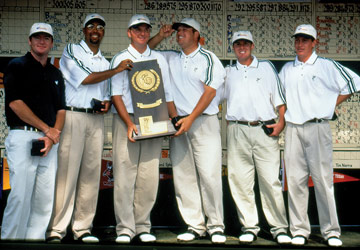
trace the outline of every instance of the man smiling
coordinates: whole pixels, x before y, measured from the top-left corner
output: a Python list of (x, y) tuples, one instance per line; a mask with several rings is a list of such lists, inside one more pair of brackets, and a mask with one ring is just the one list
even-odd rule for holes
[[(252, 53), (255, 47), (252, 34), (248, 31), (239, 31), (234, 33), (232, 40), (234, 52), (237, 58), (237, 63), (226, 68), (227, 76), (225, 83), (225, 96), (227, 100), (227, 111), (226, 118), (228, 122), (227, 134), (228, 154), (228, 177), (232, 195), (237, 207), (238, 216), (242, 225), (242, 233), (239, 238), (241, 243), (252, 243), (255, 239), (260, 230), (254, 191), (255, 172), (258, 176), (259, 187), (262, 207), (267, 220), (271, 228), (271, 234), (278, 244), (291, 244), (291, 238), (287, 235), (288, 225), (282, 191), (282, 187), (279, 178), (280, 155), (278, 137), (285, 125), (284, 118), (285, 102), (277, 72), (271, 62), (266, 60), (258, 60)], [(279, 120), (275, 121), (277, 117), (274, 107), (278, 108)]]
[[(117, 234), (116, 243), (125, 244), (130, 243), (134, 236), (138, 235), (141, 242), (152, 242), (156, 241), (156, 236), (151, 233), (151, 227), (150, 214), (156, 200), (159, 180), (159, 164), (163, 137), (136, 141), (133, 138), (133, 132), (138, 133), (137, 129), (134, 123), (134, 112), (130, 90), (130, 86), (128, 72), (125, 71), (110, 78), (113, 106), (112, 111), (114, 115), (113, 120), (113, 160), (114, 182), (114, 202), (116, 222), (116, 232)], [(127, 49), (122, 51), (115, 55), (111, 62), (111, 68), (116, 67), (122, 61), (126, 61), (131, 70), (132, 63), (151, 60), (156, 60), (160, 67), (165, 93), (165, 97), (169, 112), (176, 112), (172, 100), (170, 88), (169, 67), (164, 57), (158, 52), (152, 50), (148, 47), (147, 43), (150, 37), (151, 25), (148, 17), (142, 14), (138, 14), (131, 17), (128, 24), (127, 36), (130, 40), (130, 44)]]
[(225, 76), (225, 71), (220, 61), (215, 54), (205, 49), (199, 44), (201, 28), (199, 23), (194, 18), (185, 18), (169, 27), (165, 25), (155, 37), (149, 42), (149, 46), (155, 46), (176, 29), (176, 39), (182, 50), (180, 52), (166, 51), (161, 52), (167, 59), (170, 66), (174, 102), (179, 116), (173, 119), (178, 119), (176, 124), (180, 128), (170, 143), (170, 156), (172, 163), (177, 204), (181, 214), (187, 226), (187, 231), (177, 236), (178, 241), (192, 241), (209, 233), (212, 243), (218, 244), (227, 242), (224, 232), (222, 194), (221, 157), (221, 142), (219, 121), (217, 115), (219, 111), (219, 103)]
[[(119, 64), (116, 68), (109, 70), (109, 62), (101, 55), (100, 45), (105, 33), (105, 19), (97, 14), (90, 14), (85, 19), (83, 26), (84, 39), (78, 44), (68, 44), (65, 48), (60, 61), (60, 68), (64, 76), (66, 87), (66, 116), (65, 123), (59, 146), (59, 163), (56, 182), (56, 194), (54, 210), (51, 222), (49, 226), (48, 242), (59, 242), (65, 236), (67, 227), (71, 221), (74, 238), (85, 243), (95, 243), (99, 241), (97, 237), (91, 235), (92, 222), (95, 215), (98, 194), (104, 134), (104, 122), (103, 113), (108, 112), (110, 98), (106, 80), (110, 77), (122, 71), (127, 68), (125, 62)], [(104, 106), (99, 110), (92, 109), (92, 99), (98, 99)]]
[(290, 230), (293, 236), (292, 244), (300, 246), (305, 244), (311, 233), (311, 228), (307, 212), (309, 195), (308, 186), (308, 181), (310, 174), (314, 184), (321, 234), (329, 246), (338, 247), (342, 245), (342, 241), (339, 239), (341, 232), (337, 216), (333, 182), (332, 144), (331, 131), (329, 122), (334, 114), (335, 107), (347, 99), (360, 88), (360, 78), (352, 71), (333, 60), (318, 56), (314, 50), (317, 43), (317, 32), (311, 24), (302, 24), (297, 27), (294, 34), (294, 45), (297, 56), (294, 61), (286, 63), (280, 72), (281, 81), (284, 86), (287, 104), (287, 109), (285, 115), (287, 126), (285, 133), (285, 158), (289, 208)]
[[(57, 169), (57, 156), (58, 144), (65, 117), (65, 106), (64, 81), (60, 71), (48, 62), (48, 55), (53, 45), (53, 31), (51, 25), (44, 23), (36, 23), (31, 27), (28, 42), (31, 50), (24, 56), (11, 60), (5, 71), (4, 77), (5, 91), (5, 110), (7, 122), (10, 130), (5, 142), (10, 173), (11, 190), (4, 213), (1, 231), (1, 240), (34, 240), (41, 241), (45, 240), (45, 234), (50, 218), (53, 205), (56, 169)], [(33, 140), (43, 143), (37, 155), (30, 154)]]

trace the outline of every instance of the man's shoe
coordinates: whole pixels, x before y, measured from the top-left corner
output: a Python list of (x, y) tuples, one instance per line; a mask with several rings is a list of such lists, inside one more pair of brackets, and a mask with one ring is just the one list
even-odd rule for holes
[(296, 236), (292, 238), (291, 243), (292, 245), (301, 246), (305, 245), (307, 241), (307, 240), (304, 236), (300, 235), (296, 235)]
[(50, 236), (52, 237), (48, 237), (46, 240), (47, 243), (56, 244), (61, 243), (61, 238), (57, 236)]
[(99, 239), (95, 236), (94, 236), (89, 233), (86, 233), (84, 234), (78, 238), (78, 240), (84, 243), (88, 243), (92, 244), (95, 243), (99, 243)]
[(152, 234), (144, 232), (144, 233), (139, 234), (139, 238), (141, 242), (145, 243), (154, 242), (156, 241), (156, 237)]
[(121, 234), (116, 238), (115, 242), (119, 244), (126, 244), (130, 243), (131, 239), (131, 237), (129, 235), (125, 234)]
[(184, 233), (177, 236), (177, 240), (179, 241), (186, 242), (192, 241), (196, 239), (200, 238), (200, 235), (196, 232), (193, 230), (190, 229), (188, 230)]
[(327, 245), (331, 247), (338, 247), (342, 246), (342, 242), (338, 237), (334, 236), (327, 239)]
[(239, 235), (239, 239), (240, 243), (249, 244), (250, 244), (255, 241), (257, 237), (256, 236), (255, 234), (249, 231), (244, 232), (240, 237)]
[(211, 234), (211, 242), (215, 244), (224, 244), (226, 241), (226, 237), (222, 231), (217, 231)]
[(292, 243), (292, 239), (285, 233), (281, 233), (277, 234), (275, 238), (276, 242), (280, 245), (285, 245), (290, 244)]

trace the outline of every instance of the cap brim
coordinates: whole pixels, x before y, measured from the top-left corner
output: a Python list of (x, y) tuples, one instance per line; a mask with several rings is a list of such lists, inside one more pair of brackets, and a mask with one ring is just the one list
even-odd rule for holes
[(48, 32), (42, 31), (38, 31), (40, 32), (35, 32), (30, 35), (29, 36), (29, 37), (33, 36), (37, 34), (46, 34), (51, 36), (52, 38), (53, 36), (54, 35)]
[(245, 38), (238, 38), (240, 39), (236, 39), (236, 40), (232, 42), (235, 43), (237, 41), (241, 40), (248, 41), (252, 43), (254, 42), (250, 40)]
[(176, 30), (180, 27), (178, 26), (183, 26), (193, 28), (193, 27), (187, 24), (183, 23), (175, 23), (172, 25), (172, 29)]
[(90, 23), (94, 22), (95, 21), (104, 26), (107, 24), (103, 21), (104, 20), (97, 18), (93, 18), (95, 19), (89, 19), (91, 20), (87, 21), (84, 27), (85, 27)]
[(145, 22), (141, 22), (139, 23), (134, 24), (130, 26), (129, 27), (129, 28), (133, 28), (140, 25), (145, 24), (149, 26), (151, 29), (152, 27), (153, 26)]
[(316, 39), (316, 38), (310, 35), (302, 33), (299, 33), (295, 34), (290, 37), (293, 37), (291, 38), (300, 36), (308, 39)]

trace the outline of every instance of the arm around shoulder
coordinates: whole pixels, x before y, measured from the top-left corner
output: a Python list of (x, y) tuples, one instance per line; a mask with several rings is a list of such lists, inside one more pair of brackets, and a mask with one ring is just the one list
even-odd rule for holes
[(116, 74), (121, 72), (125, 70), (131, 70), (132, 65), (132, 61), (130, 59), (126, 59), (126, 60), (121, 61), (117, 66), (112, 69), (100, 72), (93, 72), (84, 79), (81, 84), (85, 85), (90, 84), (95, 84), (106, 80), (110, 78)]

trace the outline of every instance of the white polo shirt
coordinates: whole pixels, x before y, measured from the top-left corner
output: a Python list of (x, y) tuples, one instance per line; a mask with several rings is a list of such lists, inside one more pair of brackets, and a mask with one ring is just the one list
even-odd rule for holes
[(65, 85), (66, 105), (79, 108), (91, 108), (91, 103), (92, 97), (102, 101), (105, 100), (110, 100), (110, 96), (108, 88), (107, 81), (99, 82), (101, 83), (82, 85), (81, 82), (93, 72), (101, 72), (109, 69), (109, 62), (102, 55), (100, 50), (94, 55), (83, 39), (79, 44), (68, 44), (64, 49), (60, 62), (60, 69), (65, 80)]
[(249, 66), (243, 65), (238, 62), (236, 64), (226, 67), (225, 94), (224, 96), (227, 101), (227, 110), (226, 119), (230, 121), (266, 121), (277, 118), (275, 107), (285, 104), (285, 101), (277, 71), (271, 62), (267, 60), (259, 60), (253, 55), (253, 61)]
[[(166, 101), (169, 102), (173, 101), (170, 79), (169, 74), (169, 67), (167, 62), (163, 56), (159, 52), (152, 50), (148, 47), (144, 53), (140, 53), (130, 44), (127, 49), (120, 52), (114, 56), (110, 64), (110, 68), (113, 68), (120, 64), (120, 62), (126, 59), (130, 59), (134, 62), (147, 61), (156, 59), (158, 63), (160, 68), (164, 87), (165, 97)], [(126, 107), (128, 113), (134, 113), (133, 108), (128, 75), (128, 71), (126, 70), (119, 73), (110, 78), (109, 82), (111, 90), (111, 96), (117, 95), (121, 95), (124, 103)], [(111, 111), (116, 114), (117, 112), (114, 106), (112, 106)]]
[(197, 49), (189, 55), (185, 55), (183, 52), (169, 51), (162, 51), (166, 58), (169, 64), (171, 80), (173, 84), (172, 88), (174, 101), (178, 115), (183, 116), (191, 114), (193, 110), (198, 102), (204, 91), (203, 83), (213, 88), (218, 91), (215, 97), (203, 113), (210, 115), (217, 114), (219, 111), (218, 105), (219, 105), (223, 89), (223, 85), (225, 77), (225, 70), (219, 59), (218, 59), (214, 53), (204, 49), (199, 45)]
[(286, 121), (296, 124), (303, 124), (307, 121), (316, 118), (331, 119), (335, 109), (338, 96), (355, 93), (360, 87), (360, 77), (352, 71), (333, 60), (321, 57), (320, 58), (314, 51), (310, 58), (304, 63), (299, 61), (297, 57), (294, 61), (286, 63), (281, 70), (279, 75), (284, 88), (285, 95), (287, 103), (287, 110), (285, 114)]

